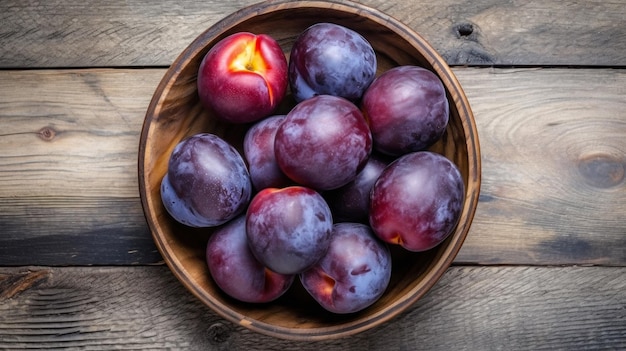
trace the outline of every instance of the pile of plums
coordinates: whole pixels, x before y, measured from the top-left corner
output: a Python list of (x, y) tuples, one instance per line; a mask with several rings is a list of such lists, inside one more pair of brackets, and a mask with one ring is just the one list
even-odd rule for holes
[[(294, 41), (288, 61), (278, 42), (268, 35), (242, 32), (227, 36), (208, 51), (199, 68), (197, 82), (199, 97), (205, 107), (224, 122), (249, 125), (243, 141), (243, 154), (216, 134), (202, 133), (183, 139), (171, 153), (167, 172), (160, 185), (163, 205), (175, 220), (192, 227), (215, 227), (206, 246), (206, 260), (212, 279), (225, 293), (238, 300), (254, 303), (268, 302), (278, 298), (299, 278), (302, 285), (323, 308), (336, 313), (352, 313), (370, 306), (384, 293), (391, 278), (392, 260), (389, 245), (398, 245), (415, 252), (428, 250), (440, 244), (454, 229), (459, 219), (464, 199), (464, 184), (458, 168), (446, 157), (428, 150), (445, 132), (449, 117), (449, 105), (443, 84), (433, 72), (419, 66), (398, 66), (377, 75), (377, 59), (371, 44), (357, 32), (337, 24), (319, 23), (304, 30)], [(294, 104), (287, 114), (273, 114), (285, 98), (295, 99)]]

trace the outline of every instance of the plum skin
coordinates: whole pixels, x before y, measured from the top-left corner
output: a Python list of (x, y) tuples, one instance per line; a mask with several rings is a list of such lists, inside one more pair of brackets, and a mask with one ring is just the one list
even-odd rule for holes
[(284, 120), (286, 115), (275, 115), (263, 119), (252, 125), (245, 134), (243, 144), (245, 158), (248, 163), (249, 171), (252, 183), (257, 191), (266, 188), (278, 188), (288, 186), (292, 183), (288, 177), (281, 171), (276, 160), (274, 150), (274, 142), (277, 129)]
[(359, 172), (354, 180), (347, 184), (339, 188), (325, 192), (324, 196), (330, 207), (336, 222), (351, 222), (368, 223), (368, 219), (371, 189), (378, 178), (389, 162), (389, 161), (379, 155), (370, 155), (364, 168)]
[(294, 274), (302, 272), (317, 262), (326, 251), (330, 242), (333, 221), (330, 209), (320, 194), (309, 188), (301, 186), (290, 186), (283, 188), (267, 188), (262, 190), (254, 196), (249, 205), (246, 215), (246, 231), (251, 251), (258, 260), (273, 271), (284, 274)]
[(386, 290), (390, 280), (392, 268), (391, 254), (387, 244), (379, 240), (367, 224), (343, 222), (334, 225), (331, 243), (326, 255), (313, 267), (299, 275), (303, 286), (320, 305), (331, 312), (343, 314), (357, 312), (368, 307), (378, 300)]
[(245, 223), (245, 216), (241, 215), (215, 230), (207, 242), (206, 255), (206, 260), (211, 276), (220, 289), (230, 296), (243, 302), (264, 303), (272, 301), (283, 295), (293, 283), (296, 275), (285, 275), (273, 272), (259, 262), (251, 252), (247, 241)]
[(425, 150), (441, 138), (447, 126), (449, 119), (449, 105), (443, 83), (433, 72), (421, 67), (408, 65), (395, 67), (385, 72), (375, 79), (364, 94), (361, 106), (364, 114), (369, 121), (372, 134), (375, 141), (374, 149), (385, 154), (397, 156), (411, 152)]
[(287, 114), (286, 118), (277, 130), (274, 143), (274, 148), (276, 160), (282, 172), (296, 183), (318, 190), (328, 190), (340, 187), (355, 179), (357, 175), (365, 165), (372, 150), (373, 141), (367, 123), (358, 107), (344, 98), (328, 95), (319, 95), (299, 103)]
[(288, 75), (290, 87), (295, 99), (299, 102), (317, 95), (333, 95), (342, 97), (352, 101), (360, 99), (366, 89), (375, 77), (377, 66), (377, 61), (374, 49), (368, 41), (358, 33), (338, 24), (321, 22), (313, 25), (304, 30), (296, 39), (292, 47), (289, 60)]
[(168, 213), (177, 221), (190, 227), (211, 227), (220, 225), (232, 219), (245, 211), (252, 194), (252, 185), (246, 165), (243, 159), (236, 149), (218, 136), (208, 133), (199, 133), (180, 141), (173, 150), (168, 161), (168, 169), (161, 182), (161, 194), (162, 202)]
[(420, 252), (428, 250), (438, 245), (451, 234), (459, 220), (464, 200), (464, 183), (458, 167), (442, 155), (428, 151), (420, 151), (405, 155), (397, 159), (386, 168), (375, 183), (370, 196), (370, 209), (369, 222), (376, 235), (386, 242), (400, 245), (410, 251)]
[(247, 123), (256, 121), (268, 116), (276, 109), (285, 96), (288, 88), (288, 66), (287, 59), (278, 42), (268, 35), (262, 34), (257, 35), (247, 32), (239, 32), (228, 36), (217, 43), (205, 54), (198, 70), (197, 87), (199, 97), (204, 106), (215, 113), (218, 118), (233, 123)]

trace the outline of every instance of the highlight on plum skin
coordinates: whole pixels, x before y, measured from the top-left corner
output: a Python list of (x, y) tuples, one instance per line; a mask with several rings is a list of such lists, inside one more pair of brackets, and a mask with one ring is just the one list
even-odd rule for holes
[(284, 275), (271, 271), (257, 260), (250, 250), (246, 236), (245, 221), (246, 216), (242, 215), (224, 225), (216, 229), (209, 238), (206, 250), (206, 260), (211, 276), (220, 289), (230, 296), (241, 301), (255, 303), (265, 303), (275, 300), (284, 294), (290, 287), (296, 275)]
[(210, 48), (202, 60), (198, 71), (197, 84), (198, 94), (201, 101), (206, 108), (215, 113), (216, 117), (225, 121), (238, 124), (254, 122), (271, 115), (277, 108), (286, 95), (288, 84), (288, 66), (287, 59), (278, 42), (269, 35), (261, 34), (256, 35), (248, 32), (238, 32), (223, 39)]
[(177, 144), (169, 157), (167, 174), (162, 179), (160, 191), (163, 204), (169, 214), (180, 223), (193, 227), (211, 227), (223, 224), (245, 211), (252, 194), (252, 185), (246, 165), (242, 157), (235, 148), (216, 135), (208, 133), (200, 133), (187, 138)]
[(322, 307), (331, 312), (342, 314), (358, 312), (372, 305), (383, 295), (391, 279), (392, 263), (391, 254), (387, 244), (378, 239), (367, 224), (345, 222), (334, 224), (331, 242), (327, 253), (310, 269), (300, 274), (301, 283), (308, 292)]
[(446, 129), (449, 119), (449, 106), (444, 85), (437, 75), (427, 69), (416, 66), (398, 66), (387, 71), (374, 80), (365, 92), (361, 104), (363, 112), (368, 120), (374, 140), (374, 149), (384, 154), (398, 156), (411, 152), (425, 150), (441, 138)]
[(358, 173), (363, 169), (372, 150), (372, 137), (366, 121), (358, 107), (344, 98), (328, 95), (318, 95), (297, 104), (287, 115), (285, 119), (276, 132), (274, 148), (277, 163), (284, 174), (297, 183), (320, 191), (334, 189), (344, 185), (355, 179)]
[(284, 274), (294, 274), (302, 272), (317, 262), (326, 251), (330, 242), (333, 220), (329, 207), (320, 194), (309, 188), (301, 186), (291, 186), (283, 188), (267, 188), (262, 190), (253, 197), (246, 214), (246, 230), (251, 250), (257, 259), (273, 271)]
[(247, 131), (244, 137), (243, 146), (245, 159), (248, 163), (249, 171), (252, 183), (255, 189), (259, 191), (265, 188), (278, 188), (287, 186), (293, 183), (280, 169), (276, 160), (274, 149), (274, 142), (277, 129), (285, 119), (285, 115), (274, 115), (261, 120), (253, 124)]
[(288, 72), (291, 90), (295, 98), (299, 102), (317, 95), (332, 95), (342, 97), (352, 101), (359, 100), (374, 78), (377, 70), (377, 61), (375, 51), (369, 42), (357, 32), (343, 26), (332, 23), (317, 23), (307, 28), (298, 36), (291, 49)]
[(429, 250), (443, 242), (453, 231), (459, 220), (464, 201), (464, 183), (460, 172), (456, 165), (442, 155), (427, 150), (407, 154), (395, 160), (384, 170), (374, 185), (371, 193), (369, 221), (373, 230), (383, 241), (401, 246), (410, 251), (418, 252)]

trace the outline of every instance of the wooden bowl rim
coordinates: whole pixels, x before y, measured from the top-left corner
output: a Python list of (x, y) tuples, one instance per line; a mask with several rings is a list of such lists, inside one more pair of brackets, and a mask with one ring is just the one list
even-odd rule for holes
[[(138, 166), (141, 201), (145, 216), (155, 243), (165, 262), (176, 277), (189, 291), (223, 318), (257, 332), (270, 336), (293, 340), (324, 340), (350, 336), (379, 325), (393, 318), (411, 306), (433, 287), (449, 267), (461, 248), (471, 225), (477, 206), (481, 180), (481, 160), (479, 143), (474, 117), (466, 96), (456, 77), (444, 60), (424, 38), (407, 26), (394, 18), (376, 9), (347, 0), (335, 1), (318, 0), (311, 1), (269, 0), (245, 7), (225, 17), (204, 31), (179, 55), (164, 75), (151, 99), (142, 128), (140, 138)], [(455, 236), (440, 256), (446, 259), (438, 260), (422, 279), (425, 284), (418, 284), (391, 304), (365, 318), (329, 327), (311, 328), (291, 328), (278, 326), (249, 318), (215, 299), (193, 282), (193, 278), (185, 270), (174, 252), (170, 252), (155, 224), (157, 220), (149, 202), (146, 184), (145, 169), (147, 137), (152, 123), (151, 116), (164, 93), (171, 85), (174, 78), (179, 75), (183, 64), (203, 50), (206, 44), (218, 36), (222, 35), (230, 29), (259, 15), (269, 14), (279, 10), (300, 9), (302, 8), (325, 9), (359, 15), (388, 28), (411, 44), (417, 44), (420, 52), (444, 82), (447, 90), (453, 93), (455, 105), (459, 111), (469, 156), (468, 175), (468, 184), (462, 218), (457, 228), (450, 236)]]

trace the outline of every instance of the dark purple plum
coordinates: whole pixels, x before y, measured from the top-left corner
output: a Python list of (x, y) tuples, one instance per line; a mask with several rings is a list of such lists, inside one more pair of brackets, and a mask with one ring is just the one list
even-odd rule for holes
[(203, 227), (210, 226), (209, 222), (199, 215), (193, 210), (189, 201), (180, 197), (173, 188), (169, 180), (169, 175), (166, 173), (162, 179), (160, 189), (161, 199), (168, 213), (177, 221), (188, 226), (195, 227)]
[(276, 115), (264, 119), (252, 125), (245, 135), (243, 143), (244, 151), (244, 156), (248, 163), (249, 171), (252, 183), (256, 190), (260, 190), (271, 187), (277, 188), (291, 185), (291, 181), (280, 169), (276, 161), (274, 150), (274, 142), (277, 129), (285, 118), (285, 115)]
[(327, 251), (330, 240), (333, 220), (329, 207), (321, 196), (312, 189), (300, 186), (291, 186), (282, 189), (268, 188), (260, 191), (251, 201), (247, 212), (246, 225), (247, 236), (251, 250), (258, 260), (273, 271), (284, 274), (293, 274), (302, 272), (317, 262)]
[(337, 189), (327, 191), (324, 195), (332, 211), (335, 222), (354, 222), (367, 223), (368, 219), (370, 199), (370, 194), (372, 187), (388, 163), (387, 160), (377, 155), (371, 155), (368, 160), (365, 166), (353, 181)]
[(292, 284), (295, 276), (279, 274), (268, 269), (257, 260), (250, 250), (247, 240), (245, 222), (245, 216), (241, 215), (215, 230), (208, 240), (206, 252), (206, 260), (212, 278), (223, 291), (230, 296), (241, 301), (255, 303), (263, 303), (273, 301), (285, 293)]
[(386, 154), (397, 156), (411, 152), (425, 150), (441, 138), (447, 126), (449, 119), (449, 106), (444, 86), (440, 79), (433, 73), (427, 69), (415, 66), (398, 66), (387, 71), (374, 80), (363, 96), (362, 105), (363, 113), (369, 121), (371, 130), (374, 140), (374, 149)]
[(289, 81), (292, 93), (297, 101), (302, 101), (317, 95), (331, 95), (340, 96), (352, 101), (360, 99), (366, 89), (375, 77), (377, 66), (377, 61), (375, 53), (371, 45), (363, 36), (352, 30), (340, 25), (329, 23), (317, 23), (304, 30), (298, 37), (292, 47), (289, 62)]
[(236, 149), (215, 134), (201, 133), (192, 136), (178, 143), (170, 155), (167, 174), (163, 178), (161, 186), (161, 195), (163, 204), (172, 217), (181, 223), (194, 227), (211, 227), (220, 225), (232, 219), (244, 211), (250, 199), (252, 191), (252, 186), (247, 168), (243, 159)]
[(343, 222), (334, 225), (330, 246), (325, 256), (315, 265), (310, 269), (300, 274), (300, 279), (304, 287), (323, 308), (335, 313), (353, 313), (367, 308), (379, 299), (385, 291), (390, 281), (392, 266), (391, 254), (387, 245), (378, 239), (366, 224)]
[(415, 252), (428, 250), (438, 245), (450, 235), (458, 222), (464, 202), (464, 182), (456, 165), (442, 155), (428, 151), (420, 151), (405, 155), (392, 162), (383, 172), (375, 183), (371, 193), (370, 212), (369, 218), (372, 229), (383, 241), (400, 245), (406, 249)]
[(328, 190), (340, 187), (353, 180), (365, 165), (372, 149), (372, 137), (367, 123), (358, 107), (346, 99), (329, 95), (319, 95), (299, 103), (287, 114), (286, 118), (277, 130), (274, 144), (276, 160), (281, 170), (291, 179), (299, 184), (319, 190)]

